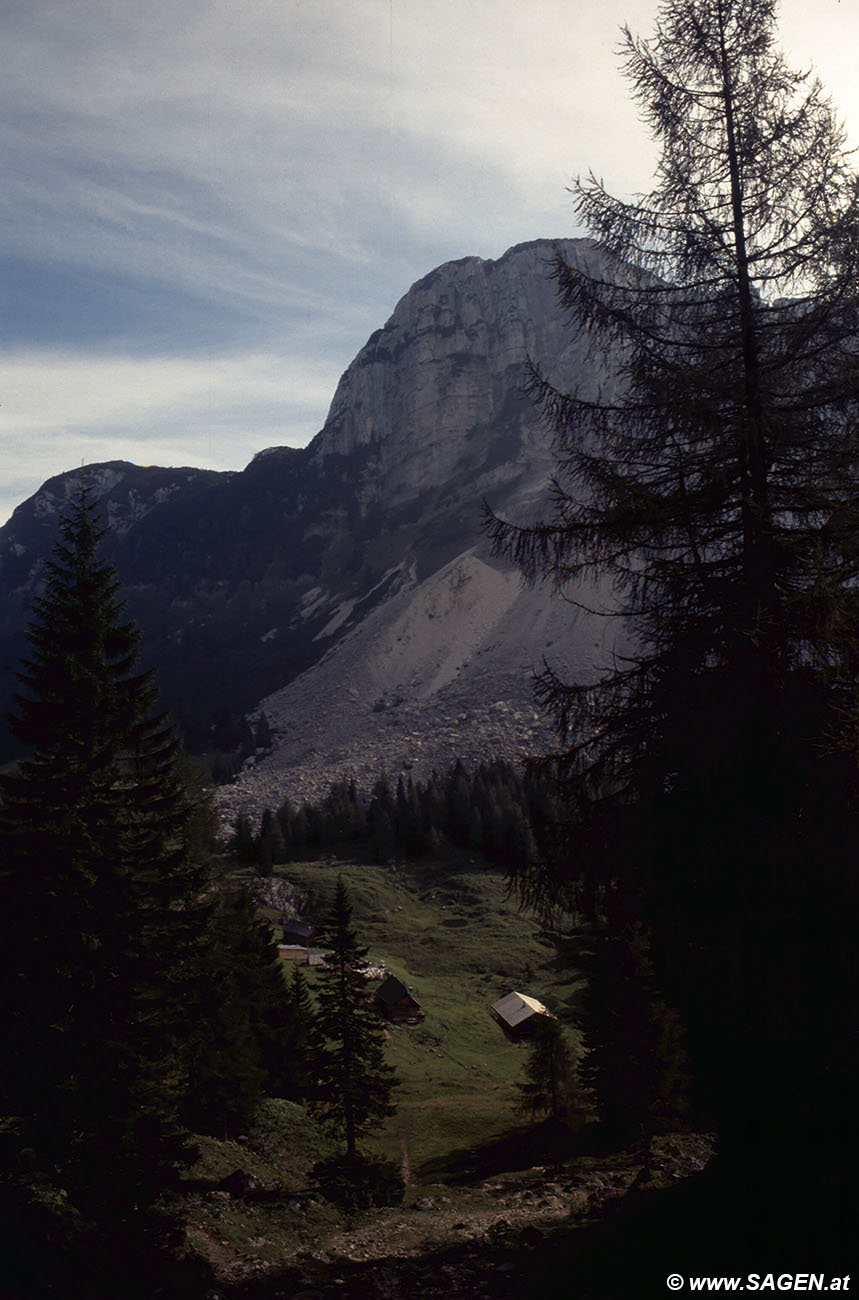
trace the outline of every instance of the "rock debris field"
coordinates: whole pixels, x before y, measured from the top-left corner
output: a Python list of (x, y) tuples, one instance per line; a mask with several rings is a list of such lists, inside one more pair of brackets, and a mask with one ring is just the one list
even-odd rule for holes
[[(365, 795), (383, 771), (394, 783), (401, 771), (419, 779), (446, 772), (458, 758), (470, 768), (497, 758), (516, 759), (545, 752), (558, 741), (550, 718), (535, 704), (535, 676), (547, 660), (570, 680), (595, 676), (595, 663), (604, 661), (608, 645), (590, 640), (585, 654), (573, 633), (581, 612), (539, 590), (523, 589), (517, 573), (500, 570), (470, 551), (421, 584), (411, 585), (366, 618), (316, 665), (260, 704), (273, 734), (272, 749), (251, 759), (236, 781), (218, 791), (222, 816), (228, 824), (241, 810), (257, 820), (266, 806), (275, 809), (287, 795), (294, 804), (323, 795), (337, 779), (353, 779)], [(577, 645), (577, 657), (570, 660), (569, 645)]]

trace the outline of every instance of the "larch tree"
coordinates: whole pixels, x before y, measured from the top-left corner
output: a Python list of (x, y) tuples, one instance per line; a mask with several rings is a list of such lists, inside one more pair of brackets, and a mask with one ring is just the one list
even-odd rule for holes
[(527, 528), (490, 516), (487, 525), (499, 551), (574, 600), (580, 575), (596, 574), (609, 594), (603, 613), (624, 626), (622, 649), (604, 675), (573, 683), (547, 670), (538, 683), (542, 700), (558, 719), (560, 745), (547, 762), (566, 789), (578, 824), (569, 856), (519, 873), (521, 890), (534, 900), (573, 899), (611, 936), (644, 926), (657, 980), (685, 1019), (699, 1106), (720, 1125), (723, 1163), (775, 1204), (823, 1164), (837, 1201), (839, 1132), (831, 1116), (844, 1114), (857, 1045), (847, 1021), (857, 985), (850, 950), (856, 913), (854, 857), (857, 827), (857, 668), (859, 664), (859, 191), (841, 129), (817, 79), (791, 70), (776, 47), (774, 0), (667, 0), (650, 42), (623, 31), (624, 72), (660, 152), (653, 191), (628, 202), (615, 197), (592, 175), (573, 186), (577, 213), (601, 248), (601, 271), (589, 273), (558, 259), (554, 267), (562, 307), (597, 350), (613, 349), (621, 364), (614, 396), (590, 401), (531, 366), (530, 387), (554, 431), (557, 469), (551, 518)]
[(161, 1213), (188, 1153), (178, 1113), (184, 1085), (184, 1006), (197, 964), (198, 901), (206, 879), (206, 860), (175, 733), (158, 707), (153, 674), (138, 669), (138, 629), (124, 619), (117, 575), (97, 554), (105, 531), (85, 483), (67, 512), (29, 631), (30, 656), (22, 666), (13, 727), (29, 754), (2, 779), (0, 896), (5, 929), (2, 957), (2, 1107), (10, 1224), (27, 1218), (34, 1204), (96, 1232), (88, 1247), (95, 1269), (102, 1249), (137, 1259), (141, 1279), (147, 1250), (170, 1237), (170, 1219)]

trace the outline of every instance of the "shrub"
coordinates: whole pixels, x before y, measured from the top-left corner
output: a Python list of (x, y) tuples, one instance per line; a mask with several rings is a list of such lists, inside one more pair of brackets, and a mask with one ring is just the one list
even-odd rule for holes
[(396, 1162), (357, 1153), (354, 1157), (340, 1155), (318, 1162), (311, 1172), (323, 1197), (349, 1213), (375, 1207), (401, 1204), (403, 1198), (404, 1186), (401, 1171)]

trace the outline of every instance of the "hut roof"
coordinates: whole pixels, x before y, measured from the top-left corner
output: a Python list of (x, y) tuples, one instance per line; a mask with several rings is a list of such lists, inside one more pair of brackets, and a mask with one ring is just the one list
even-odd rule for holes
[(536, 1014), (550, 1016), (547, 1008), (537, 1000), (515, 991), (510, 993), (492, 1005), (492, 1012), (501, 1020), (511, 1028), (515, 1028)]
[(405, 984), (390, 973), (377, 990), (376, 995), (385, 1006), (392, 1006), (404, 999), (409, 999), (415, 1006), (419, 1005)]
[(313, 937), (315, 933), (316, 927), (311, 923), (294, 920), (289, 920), (282, 926), (284, 934), (309, 939)]

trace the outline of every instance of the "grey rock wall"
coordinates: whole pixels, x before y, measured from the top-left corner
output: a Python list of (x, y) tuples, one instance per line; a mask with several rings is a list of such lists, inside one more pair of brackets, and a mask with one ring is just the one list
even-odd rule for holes
[[(493, 560), (481, 533), (481, 502), (522, 523), (545, 513), (552, 460), (550, 437), (523, 385), (529, 356), (560, 388), (591, 396), (615, 383), (616, 358), (594, 354), (560, 312), (549, 272), (555, 250), (593, 275), (600, 273), (600, 254), (588, 240), (532, 240), (491, 261), (470, 257), (443, 265), (413, 285), (358, 354), (338, 384), (325, 425), (307, 449), (269, 448), (238, 474), (144, 468), (121, 462), (87, 468), (114, 531), (107, 551), (118, 567), (132, 615), (144, 628), (144, 661), (157, 665), (166, 703), (185, 723), (193, 748), (204, 748), (217, 711), (265, 711), (275, 730), (276, 750), (224, 795), (225, 807), (272, 805), (284, 794), (315, 793), (346, 770), (373, 780), (382, 766), (394, 776), (404, 762), (423, 773), (461, 757), (473, 760), (536, 750), (548, 743), (545, 720), (534, 716), (531, 682), (544, 654), (577, 674), (592, 674), (616, 632), (540, 590), (521, 592), (518, 576)], [(0, 532), (0, 709), (9, 700), (24, 627), (63, 504), (76, 487), (79, 469), (45, 483)]]

